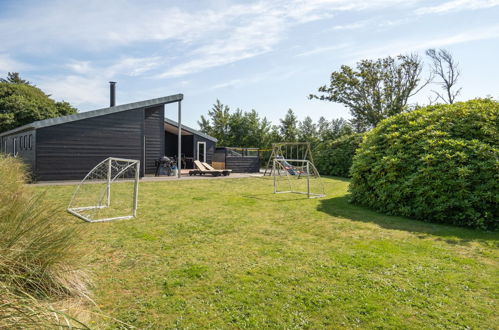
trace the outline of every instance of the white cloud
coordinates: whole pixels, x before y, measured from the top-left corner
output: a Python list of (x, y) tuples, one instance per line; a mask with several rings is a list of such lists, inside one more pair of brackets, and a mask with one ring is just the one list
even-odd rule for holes
[(314, 49), (300, 53), (295, 56), (300, 57), (312, 55), (313, 55), (321, 53), (335, 51), (335, 50), (344, 49), (352, 45), (348, 43), (344, 43), (342, 44), (341, 44), (330, 46), (314, 48)]
[(79, 74), (87, 74), (91, 72), (92, 70), (90, 61), (80, 61), (74, 60), (76, 61), (71, 61), (70, 63), (66, 64), (67, 68), (72, 71)]
[(428, 36), (423, 40), (419, 41), (415, 40), (407, 41), (395, 41), (386, 46), (364, 49), (354, 52), (350, 56), (358, 58), (373, 58), (382, 56), (403, 54), (435, 47), (443, 47), (455, 44), (499, 38), (499, 25), (495, 25), (487, 28), (478, 28), (464, 32), (444, 36), (434, 37), (432, 38)]
[(71, 100), (71, 103), (79, 107), (95, 107), (95, 105), (105, 106), (108, 102), (107, 87), (107, 82), (121, 76), (137, 77), (155, 68), (161, 64), (161, 58), (156, 56), (147, 58), (125, 57), (118, 58), (115, 63), (94, 63), (90, 61), (82, 61), (72, 60), (64, 66), (70, 71), (69, 74), (58, 74), (39, 79), (39, 84), (42, 89), (59, 100)]
[(111, 66), (106, 70), (105, 69), (105, 74), (109, 76), (118, 75), (139, 76), (158, 67), (162, 64), (162, 59), (158, 56), (154, 56), (152, 57), (139, 58), (133, 57), (127, 57), (119, 59), (116, 63)]
[(416, 14), (422, 15), (427, 14), (436, 14), (450, 12), (454, 11), (471, 10), (483, 9), (492, 7), (499, 6), (499, 0), (452, 0), (439, 5), (423, 7), (416, 10)]
[(0, 72), (19, 72), (23, 70), (28, 68), (28, 65), (14, 59), (8, 54), (4, 54), (0, 53)]
[(366, 21), (361, 21), (363, 22), (351, 23), (352, 24), (337, 25), (332, 27), (331, 30), (337, 31), (338, 30), (351, 30), (358, 29), (362, 28), (366, 26), (368, 22)]
[[(279, 42), (286, 38), (286, 34), (293, 26), (332, 17), (338, 12), (350, 10), (361, 10), (391, 6), (395, 4), (406, 5), (415, 1), (393, 0), (292, 0), (260, 1), (252, 3), (232, 4), (223, 2), (214, 8), (189, 10), (174, 6), (165, 6), (163, 2), (117, 2), (94, 0), (65, 1), (56, 0), (44, 2), (43, 6), (28, 6), (16, 13), (0, 20), (0, 38), (4, 47), (22, 49), (26, 52), (45, 52), (54, 53), (66, 48), (73, 47), (83, 48), (90, 52), (114, 51), (118, 48), (134, 46), (147, 48), (147, 44), (160, 42), (166, 55), (174, 51), (184, 55), (176, 61), (158, 59), (144, 63), (129, 63), (129, 65), (142, 68), (130, 71), (130, 75), (139, 75), (152, 69), (164, 68), (158, 76), (163, 78), (176, 77), (254, 57), (272, 51)], [(85, 74), (88, 69), (85, 63), (72, 63), (72, 70)]]
[(58, 77), (51, 77), (37, 82), (37, 84), (42, 90), (51, 95), (58, 100), (67, 100), (78, 107), (93, 106), (99, 104), (103, 106), (107, 105), (109, 100), (108, 95), (107, 80), (100, 79), (97, 77), (88, 77), (72, 75), (60, 78)]
[(208, 90), (213, 90), (225, 88), (230, 88), (238, 85), (242, 83), (242, 80), (240, 79), (234, 79), (229, 81), (216, 84), (210, 87)]

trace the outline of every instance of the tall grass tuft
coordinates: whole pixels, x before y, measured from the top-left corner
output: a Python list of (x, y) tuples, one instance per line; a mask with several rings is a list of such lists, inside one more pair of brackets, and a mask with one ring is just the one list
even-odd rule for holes
[(48, 302), (60, 301), (72, 297), (85, 297), (87, 293), (87, 283), (85, 275), (81, 270), (78, 263), (80, 259), (74, 246), (79, 234), (74, 227), (60, 219), (54, 207), (43, 201), (43, 195), (33, 194), (25, 184), (27, 176), (25, 166), (17, 159), (0, 154), (0, 180), (1, 184), (0, 197), (0, 328), (7, 327), (14, 323), (19, 327), (39, 327), (57, 324), (68, 317), (59, 318), (58, 313), (48, 308)]

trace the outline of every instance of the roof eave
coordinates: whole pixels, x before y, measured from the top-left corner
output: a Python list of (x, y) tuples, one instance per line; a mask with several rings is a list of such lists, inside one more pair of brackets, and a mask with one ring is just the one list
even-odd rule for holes
[(153, 106), (183, 101), (183, 94), (175, 94), (173, 95), (147, 100), (105, 108), (89, 111), (61, 117), (51, 118), (30, 123), (5, 132), (0, 133), (0, 136), (10, 135), (17, 132), (23, 131), (27, 129), (40, 128), (57, 125), (79, 120), (100, 116), (125, 111), (135, 109), (151, 107)]
[[(182, 124), (181, 127), (182, 129), (191, 133), (194, 134), (198, 135), (214, 142), (218, 142), (218, 139), (209, 135)], [(171, 125), (178, 127), (178, 122), (172, 120), (167, 118), (163, 121)]]

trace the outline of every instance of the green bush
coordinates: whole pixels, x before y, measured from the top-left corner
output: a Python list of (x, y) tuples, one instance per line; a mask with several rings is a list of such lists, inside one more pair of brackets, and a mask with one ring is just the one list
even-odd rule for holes
[(81, 256), (77, 252), (74, 247), (78, 236), (74, 226), (58, 217), (55, 209), (43, 201), (43, 195), (36, 195), (25, 185), (26, 177), (25, 167), (19, 159), (0, 154), (0, 181), (2, 186), (0, 193), (0, 328), (9, 328), (13, 323), (18, 328), (31, 327), (40, 328), (54, 323), (55, 312), (44, 307), (48, 301), (58, 301), (73, 297), (86, 297), (86, 279), (79, 266)]
[(356, 154), (351, 171), (352, 179), (350, 186), (351, 201), (389, 214), (400, 215), (428, 221), (452, 224), (472, 227), (493, 229), (498, 227), (499, 167), (499, 130), (499, 102), (486, 99), (479, 99), (448, 105), (436, 105), (388, 118), (367, 134), (364, 142)]
[(315, 148), (314, 152), (315, 164), (319, 172), (323, 175), (327, 175), (345, 177), (350, 177), (349, 173), (355, 151), (359, 146), (362, 141), (363, 134), (354, 134), (350, 135), (347, 135), (334, 140), (327, 140), (322, 142)]
[(73, 114), (78, 111), (68, 103), (63, 101), (61, 102), (55, 101), (38, 88), (29, 84), (16, 83), (0, 82), (0, 132), (6, 131), (35, 121), (50, 118)]

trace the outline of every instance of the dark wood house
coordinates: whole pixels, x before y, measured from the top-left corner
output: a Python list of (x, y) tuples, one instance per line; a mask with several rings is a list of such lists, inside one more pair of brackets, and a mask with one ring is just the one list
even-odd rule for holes
[(163, 156), (177, 156), (181, 145), (182, 164), (189, 164), (190, 160), (198, 159), (211, 162), (215, 148), (216, 139), (181, 124), (181, 141), (178, 141), (179, 128), (178, 123), (165, 118), (165, 105), (178, 102), (180, 114), (180, 103), (184, 96), (180, 94), (169, 96), (122, 105), (34, 122), (0, 134), (0, 151), (22, 158), (29, 166), (35, 180), (43, 181), (54, 180), (80, 180), (98, 163), (108, 157), (115, 157), (141, 160), (141, 176), (155, 173), (155, 160)]

